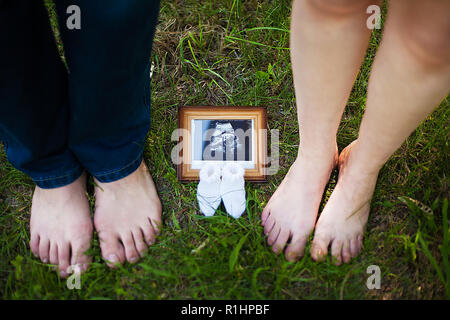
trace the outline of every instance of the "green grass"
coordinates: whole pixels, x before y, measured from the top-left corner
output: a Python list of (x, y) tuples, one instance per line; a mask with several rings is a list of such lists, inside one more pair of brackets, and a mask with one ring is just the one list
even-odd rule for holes
[[(449, 99), (445, 100), (409, 138), (382, 169), (374, 196), (362, 254), (347, 265), (336, 267), (330, 261), (315, 263), (308, 254), (297, 263), (288, 263), (283, 256), (275, 256), (266, 243), (260, 223), (261, 210), (295, 159), (299, 139), (288, 45), (289, 31), (290, 1), (246, 1), (234, 0), (201, 1), (187, 0), (180, 5), (173, 1), (163, 1), (152, 57), (154, 68), (152, 84), (152, 127), (144, 157), (155, 179), (163, 204), (164, 229), (157, 244), (151, 247), (148, 254), (140, 263), (111, 270), (101, 261), (98, 241), (95, 235), (93, 246), (94, 263), (81, 279), (81, 290), (68, 290), (51, 268), (32, 257), (28, 248), (29, 234), (29, 213), (33, 184), (28, 177), (14, 169), (6, 161), (4, 152), (0, 157), (0, 297), (11, 299), (244, 299), (444, 299), (449, 297), (450, 272), (448, 263), (449, 237), (447, 208), (449, 161), (448, 137)], [(213, 218), (205, 218), (199, 214), (195, 196), (196, 183), (182, 184), (177, 181), (175, 169), (170, 160), (170, 152), (175, 143), (169, 138), (176, 127), (177, 105), (213, 105), (262, 105), (267, 107), (269, 129), (280, 129), (280, 171), (264, 184), (247, 184), (247, 214), (238, 220), (228, 217), (222, 207)], [(375, 31), (365, 61), (355, 84), (339, 129), (338, 142), (340, 150), (355, 139), (364, 109), (367, 83), (371, 62), (380, 40), (380, 31)], [(371, 265), (378, 265), (382, 271), (381, 290), (368, 290), (366, 268)], [(334, 172), (325, 196), (331, 193), (336, 177)]]

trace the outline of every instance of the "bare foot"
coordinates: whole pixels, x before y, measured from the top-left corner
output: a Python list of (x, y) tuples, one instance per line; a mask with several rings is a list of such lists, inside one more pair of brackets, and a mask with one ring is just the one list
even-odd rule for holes
[(86, 175), (84, 174), (70, 185), (52, 189), (42, 189), (36, 186), (34, 193), (32, 202), (30, 228), (31, 232), (30, 248), (35, 256), (40, 258), (42, 262), (57, 265), (61, 277), (67, 277), (70, 272), (67, 270), (69, 266), (79, 265), (84, 272), (87, 269), (90, 259), (84, 252), (90, 248), (93, 230), (88, 200), (86, 196)]
[(354, 149), (357, 145), (357, 139), (342, 151), (339, 157), (339, 176), (337, 184), (324, 209), (319, 218), (315, 229), (315, 233), (310, 252), (314, 260), (321, 261), (326, 257), (329, 245), (331, 245), (331, 253), (336, 264), (346, 263), (359, 254), (361, 250), (364, 230), (366, 225), (370, 209), (370, 203), (375, 187), (378, 173), (373, 173), (364, 172), (364, 168), (357, 167), (354, 160), (351, 156)]
[(122, 179), (108, 183), (102, 183), (95, 179), (96, 186), (95, 190), (96, 206), (94, 218), (94, 224), (99, 236), (102, 255), (110, 267), (114, 267), (118, 263), (124, 263), (125, 259), (132, 264), (143, 256), (149, 245), (153, 244), (161, 226), (161, 204), (154, 184), (147, 167), (143, 161), (136, 171)]
[(326, 185), (329, 179), (331, 173), (337, 162), (338, 153), (336, 145), (327, 152), (325, 152), (320, 156), (314, 156), (307, 154), (300, 154), (292, 166), (282, 182), (267, 204), (262, 213), (262, 224), (264, 227), (264, 232), (268, 237), (267, 243), (272, 246), (273, 251), (278, 254), (284, 250), (285, 245), (290, 239), (290, 243), (285, 252), (286, 259), (290, 261), (298, 260), (303, 254), (309, 236), (314, 227), (321, 199)]

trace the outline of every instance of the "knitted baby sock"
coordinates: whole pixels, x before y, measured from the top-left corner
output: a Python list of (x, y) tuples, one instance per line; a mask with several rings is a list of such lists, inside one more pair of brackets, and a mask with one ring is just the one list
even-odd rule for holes
[(239, 218), (246, 209), (246, 198), (244, 186), (245, 183), (244, 178), (244, 174), (245, 170), (238, 164), (233, 162), (229, 162), (223, 167), (222, 172), (222, 181), (220, 185), (220, 194), (224, 203), (227, 213), (235, 218)]
[(197, 192), (197, 198), (201, 212), (206, 216), (212, 216), (220, 204), (221, 200), (219, 187), (221, 182), (221, 169), (219, 165), (211, 163), (207, 163), (200, 168), (199, 176), (200, 180), (198, 185)]

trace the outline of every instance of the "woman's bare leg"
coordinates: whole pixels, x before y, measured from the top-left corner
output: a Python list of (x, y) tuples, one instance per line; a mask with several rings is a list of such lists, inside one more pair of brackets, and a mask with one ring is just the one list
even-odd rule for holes
[(439, 103), (448, 93), (450, 86), (450, 2), (446, 0), (436, 0), (424, 2), (419, 0), (397, 0), (391, 1), (382, 42), (374, 62), (368, 89), (367, 109), (362, 122), (358, 139), (343, 151), (339, 159), (340, 172), (337, 185), (317, 223), (311, 254), (314, 259), (319, 260), (324, 259), (330, 244), (332, 254), (338, 264), (342, 261), (347, 262), (361, 251), (363, 233), (368, 218), (371, 200), (380, 168), (418, 125)]
[(276, 253), (281, 252), (290, 238), (290, 243), (285, 253), (288, 260), (295, 260), (302, 256), (309, 235), (314, 227), (319, 206), (325, 186), (337, 161), (336, 135), (341, 116), (365, 53), (370, 33), (366, 26), (366, 8), (374, 1), (348, 0), (297, 0), (293, 3), (291, 29), (291, 53), (295, 90), (297, 100), (300, 141), (298, 156), (285, 178), (264, 209), (262, 215), (262, 223), (270, 245)]

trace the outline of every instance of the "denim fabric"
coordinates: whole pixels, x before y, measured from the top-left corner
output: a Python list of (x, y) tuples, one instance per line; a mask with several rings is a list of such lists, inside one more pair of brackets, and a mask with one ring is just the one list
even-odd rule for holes
[[(46, 10), (41, 1), (29, 0), (5, 0), (0, 7), (0, 138), (4, 143), (8, 159), (16, 168), (29, 175), (37, 185), (43, 188), (56, 188), (70, 183), (79, 178), (84, 168), (103, 183), (120, 179), (133, 172), (140, 165), (145, 142), (150, 123), (150, 56), (159, 8), (159, 0), (55, 0), (68, 70), (60, 59)], [(81, 30), (66, 28), (66, 20), (73, 14), (65, 12), (70, 5), (77, 5), (81, 11)]]

